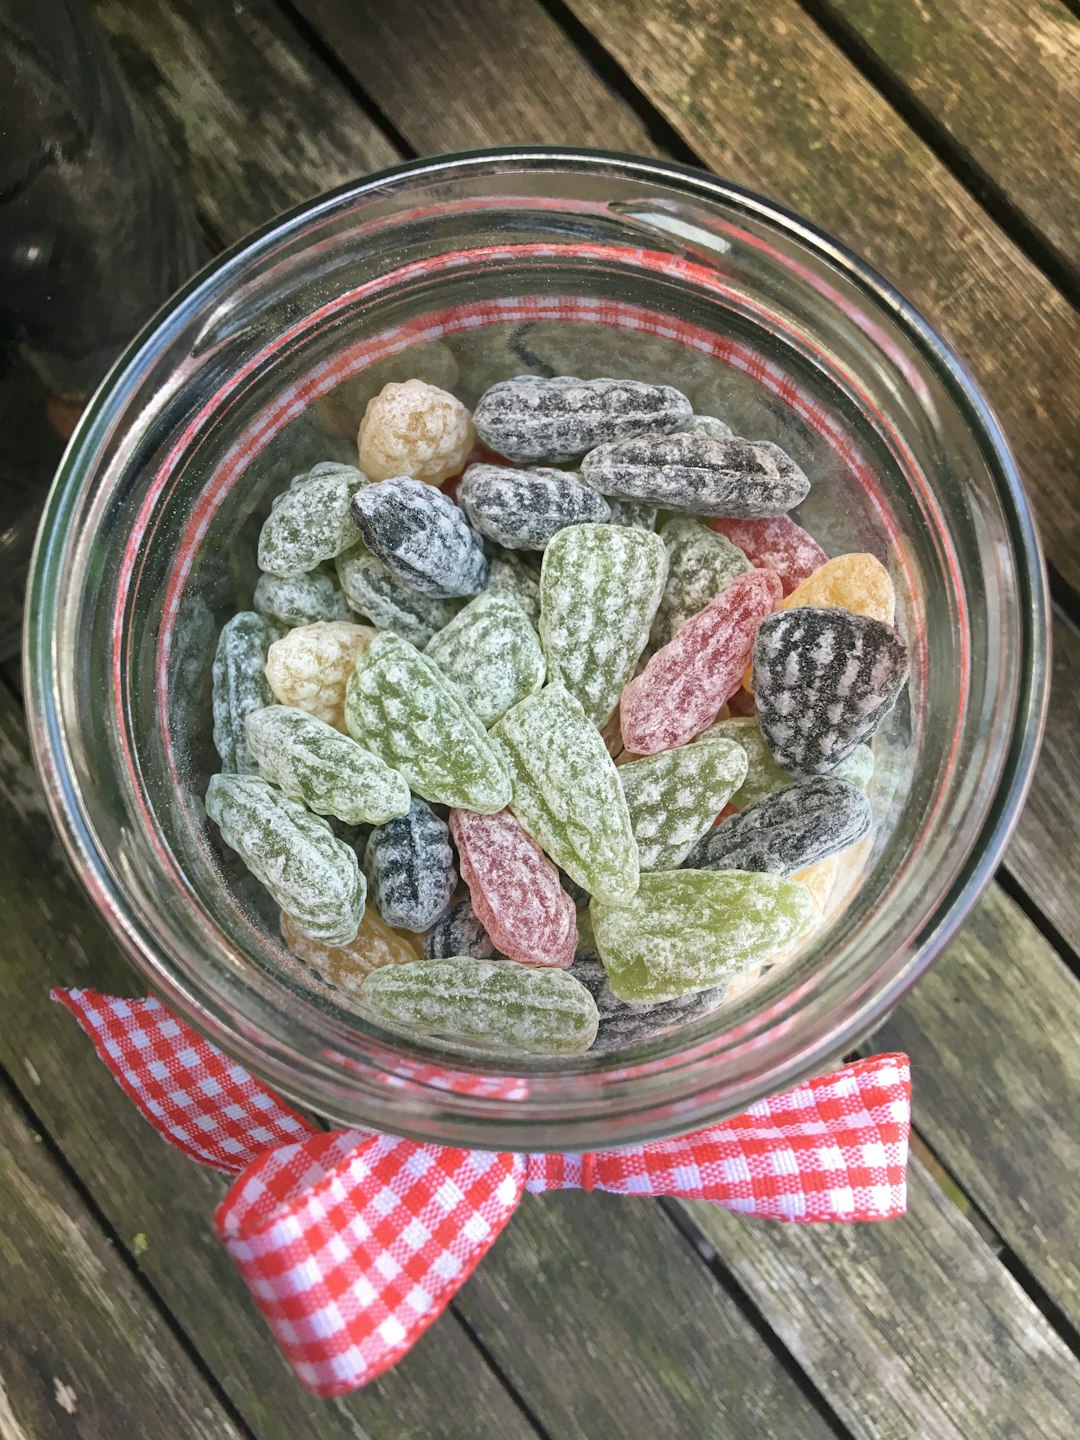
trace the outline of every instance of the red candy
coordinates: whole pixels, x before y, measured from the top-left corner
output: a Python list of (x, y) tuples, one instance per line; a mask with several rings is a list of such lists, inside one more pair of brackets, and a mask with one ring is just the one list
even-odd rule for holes
[(718, 518), (711, 521), (711, 528), (724, 536), (740, 549), (756, 568), (773, 570), (779, 575), (785, 597), (829, 558), (815, 539), (786, 515), (762, 519), (738, 519)]
[(495, 946), (510, 959), (531, 966), (568, 968), (573, 960), (577, 943), (576, 910), (572, 899), (561, 886), (557, 869), (507, 809), (488, 815), (457, 809), (450, 811), (449, 825), (458, 849), (461, 876), (469, 888), (473, 909)]
[(625, 748), (639, 754), (653, 754), (687, 743), (714, 721), (720, 708), (739, 689), (759, 624), (780, 605), (783, 595), (780, 577), (768, 569), (755, 569), (736, 578), (724, 591), (679, 628), (672, 640), (652, 657), (644, 671), (624, 688), (620, 706), (621, 726)]

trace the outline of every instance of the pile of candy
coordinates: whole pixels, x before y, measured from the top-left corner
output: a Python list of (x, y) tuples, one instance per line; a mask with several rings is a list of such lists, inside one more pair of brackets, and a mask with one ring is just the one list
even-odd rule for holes
[(471, 414), (454, 396), (418, 380), (388, 385), (369, 403), (359, 434), (359, 466), (319, 463), (277, 497), (261, 531), (255, 605), (223, 626), (214, 663), (214, 741), (222, 762), (207, 791), (205, 811), (280, 907), (283, 940), (317, 986), (384, 1026), (461, 1045), (556, 1056), (634, 1043), (715, 1008), (732, 984), (797, 942), (822, 916), (844, 851), (869, 833), (870, 739), (908, 678), (907, 645), (894, 627), (894, 591), (885, 568), (870, 554), (827, 555), (786, 513), (806, 497), (811, 482), (777, 445), (741, 439), (670, 387), (612, 379), (520, 377), (491, 386)]

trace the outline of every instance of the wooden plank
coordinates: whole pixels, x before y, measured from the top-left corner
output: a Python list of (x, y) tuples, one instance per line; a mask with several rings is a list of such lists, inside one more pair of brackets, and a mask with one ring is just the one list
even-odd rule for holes
[(1080, 132), (1080, 18), (1057, 0), (920, 0), (919, 5), (901, 5), (892, 0), (826, 0), (826, 8), (839, 16), (897, 82), (907, 89), (1028, 221), (1073, 265), (1080, 264), (1080, 174), (1075, 143)]
[(0, 1328), (0, 1434), (7, 1440), (44, 1440), (48, 1436), (156, 1437), (160, 1440), (240, 1440), (240, 1433), (170, 1329), (149, 1295), (131, 1275), (52, 1157), (13, 1105), (8, 1087), (0, 1085), (0, 1271), (3, 1293)]
[(200, 1168), (166, 1145), (138, 1115), (64, 1012), (48, 1001), (49, 984), (74, 982), (124, 994), (143, 994), (143, 984), (124, 960), (68, 872), (47, 819), (26, 750), (21, 718), (7, 692), (0, 690), (0, 912), (5, 917), (0, 948), (0, 1062), (13, 1076), (93, 1200), (137, 1257), (139, 1265), (252, 1430), (263, 1440), (383, 1440), (460, 1439), (460, 1416), (446, 1406), (447, 1394), (469, 1395), (470, 1437), (527, 1440), (535, 1433), (453, 1316), (443, 1318), (393, 1372), (345, 1400), (327, 1404), (301, 1390), (212, 1230), (212, 1213), (225, 1188), (225, 1178)]
[(866, 1440), (1015, 1440), (1019, 1437), (1073, 1439), (1080, 1407), (1080, 1364), (964, 1217), (914, 1162), (910, 1171), (910, 1210), (902, 1221), (854, 1226), (753, 1225), (717, 1207), (696, 1203), (684, 1208), (851, 1431)]

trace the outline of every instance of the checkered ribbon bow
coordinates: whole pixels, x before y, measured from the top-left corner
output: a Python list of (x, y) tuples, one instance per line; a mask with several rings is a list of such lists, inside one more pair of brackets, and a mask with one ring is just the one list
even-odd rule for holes
[(592, 1154), (523, 1154), (459, 1150), (362, 1130), (322, 1131), (295, 1112), (259, 1081), (181, 1022), (155, 999), (125, 1000), (88, 990), (54, 990), (53, 997), (71, 1011), (124, 1091), (167, 1142), (203, 1164), (238, 1176), (214, 1215), (217, 1230), (300, 1380), (318, 1395), (338, 1395), (365, 1383), (399, 1360), (443, 1310), (509, 1220), (524, 1191), (578, 1188), (713, 1201), (749, 1215), (792, 1221), (892, 1219), (904, 1213), (910, 1091), (908, 1060), (899, 1054), (864, 1060), (760, 1102), (741, 1116), (678, 1138)]

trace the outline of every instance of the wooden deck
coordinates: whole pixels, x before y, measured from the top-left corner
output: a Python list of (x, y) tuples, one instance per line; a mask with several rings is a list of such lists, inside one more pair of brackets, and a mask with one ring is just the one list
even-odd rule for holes
[(37, 793), (14, 671), (0, 690), (0, 1440), (71, 1437), (244, 1440), (742, 1440), (872, 1437), (876, 1440), (1050, 1440), (1080, 1435), (1080, 568), (1080, 6), (1072, 0), (362, 0), (89, 0), (216, 245), (327, 187), (414, 154), (513, 142), (581, 143), (689, 160), (770, 194), (835, 233), (891, 276), (965, 354), (1006, 424), (1040, 518), (1056, 599), (1054, 685), (1046, 744), (1031, 799), (1000, 873), (948, 954), (886, 1023), (877, 1040), (913, 1056), (916, 1134), (909, 1218), (889, 1225), (828, 1229), (753, 1225), (714, 1207), (567, 1194), (527, 1202), (451, 1310), (393, 1373), (343, 1402), (316, 1402), (293, 1380), (209, 1227), (223, 1182), (169, 1150), (142, 1121), (46, 994), (55, 979), (134, 994), (139, 984), (63, 865)]

